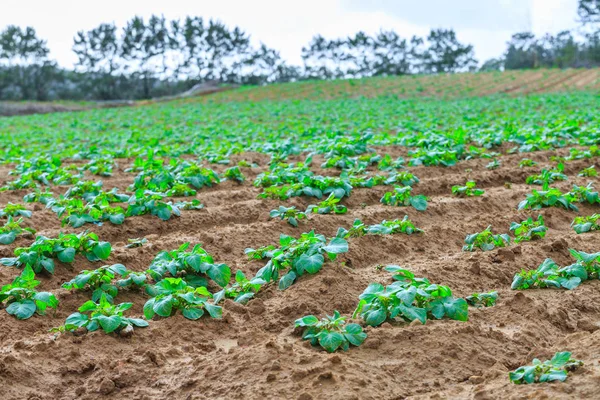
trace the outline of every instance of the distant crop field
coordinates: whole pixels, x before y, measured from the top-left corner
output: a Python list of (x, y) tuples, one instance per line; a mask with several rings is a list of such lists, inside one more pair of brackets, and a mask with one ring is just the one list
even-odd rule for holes
[(597, 71), (559, 70), (295, 83), (233, 90), (199, 98), (135, 107), (0, 118), (0, 392), (3, 398), (159, 399), (225, 398), (372, 399), (411, 398), (537, 398), (542, 391), (549, 398), (596, 398), (600, 349), (600, 236), (598, 180), (600, 121)]

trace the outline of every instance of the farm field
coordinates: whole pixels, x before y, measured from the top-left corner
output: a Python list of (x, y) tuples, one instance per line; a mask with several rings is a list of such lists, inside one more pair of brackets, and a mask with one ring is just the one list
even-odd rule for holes
[[(30, 287), (34, 275), (39, 282), (37, 302), (0, 294), (0, 398), (5, 399), (239, 399), (432, 399), (596, 398), (600, 372), (600, 246), (598, 181), (595, 170), (600, 154), (600, 119), (597, 80), (587, 81), (584, 91), (498, 95), (493, 82), (475, 83), (479, 74), (449, 76), (440, 98), (419, 96), (406, 86), (407, 99), (398, 95), (401, 84), (388, 78), (348, 82), (298, 83), (225, 92), (198, 99), (131, 108), (0, 118), (0, 219), (4, 225), (0, 240), (0, 283), (4, 294), (18, 275)], [(584, 365), (569, 372), (566, 381), (515, 385), (508, 372), (567, 351)], [(337, 311), (351, 324), (346, 336), (327, 335), (314, 347), (294, 322), (310, 315), (322, 318)], [(535, 88), (551, 92), (563, 71), (542, 71)], [(473, 89), (458, 93), (453, 79), (471, 82)], [(491, 294), (483, 307), (472, 294)], [(547, 273), (526, 274), (541, 265)], [(495, 74), (499, 81), (510, 80), (510, 74)], [(390, 308), (377, 307), (389, 298)]]

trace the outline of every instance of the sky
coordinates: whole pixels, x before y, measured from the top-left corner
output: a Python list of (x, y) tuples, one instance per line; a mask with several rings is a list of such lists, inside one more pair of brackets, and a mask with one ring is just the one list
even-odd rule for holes
[(47, 41), (53, 59), (64, 67), (72, 67), (77, 59), (71, 50), (75, 33), (80, 30), (90, 30), (101, 23), (114, 22), (121, 28), (134, 15), (145, 17), (155, 14), (163, 14), (167, 19), (182, 18), (189, 15), (218, 19), (230, 26), (237, 25), (247, 32), (256, 44), (261, 42), (279, 51), (283, 58), (293, 64), (301, 64), (300, 51), (316, 33), (329, 38), (345, 37), (360, 30), (373, 34), (382, 29), (395, 31), (403, 37), (425, 36), (431, 28), (454, 28), (460, 41), (474, 45), (476, 58), (481, 62), (502, 54), (511, 35), (516, 32), (531, 31), (536, 34), (553, 33), (576, 27), (576, 0), (332, 0), (305, 0), (299, 1), (267, 0), (105, 0), (92, 2), (67, 0), (1, 0), (0, 30), (8, 25), (31, 26)]

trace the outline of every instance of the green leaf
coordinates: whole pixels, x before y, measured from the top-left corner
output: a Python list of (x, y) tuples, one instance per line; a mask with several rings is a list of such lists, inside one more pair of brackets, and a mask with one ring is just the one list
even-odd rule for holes
[(425, 196), (421, 195), (417, 195), (410, 198), (409, 202), (416, 210), (421, 211), (425, 211), (427, 208), (427, 201)]
[(230, 267), (225, 264), (214, 264), (207, 270), (207, 275), (220, 286), (223, 287), (227, 286), (229, 284), (231, 277), (231, 272)]
[(150, 298), (145, 304), (143, 308), (144, 315), (146, 319), (150, 320), (154, 317), (155, 313), (153, 309), (155, 301), (155, 298)]
[(64, 250), (57, 253), (57, 257), (61, 262), (66, 263), (73, 263), (76, 252), (75, 248), (68, 247), (64, 249)]
[(99, 323), (102, 328), (106, 333), (110, 333), (118, 329), (121, 324), (122, 320), (121, 316), (116, 315), (108, 316), (100, 315), (96, 317)]
[(318, 338), (319, 344), (327, 351), (331, 353), (338, 349), (341, 346), (345, 339), (341, 333), (335, 332), (330, 332), (322, 331)]
[(348, 242), (341, 238), (337, 237), (332, 239), (329, 245), (323, 247), (323, 250), (327, 252), (328, 253), (339, 254), (343, 253), (348, 252)]
[(222, 307), (209, 303), (205, 303), (205, 308), (206, 310), (212, 318), (218, 319), (222, 318)]
[(310, 256), (303, 254), (297, 259), (295, 265), (297, 270), (301, 273), (305, 271), (311, 274), (318, 272), (321, 268), (324, 262), (324, 257), (320, 254), (317, 253)]
[(127, 318), (127, 322), (128, 321), (133, 325), (137, 327), (145, 327), (149, 326), (149, 324), (146, 320), (134, 318)]
[(407, 306), (403, 304), (398, 305), (401, 314), (406, 318), (411, 321), (417, 319), (422, 323), (420, 324), (425, 324), (427, 319), (427, 310), (423, 308), (413, 307)]
[(298, 327), (314, 326), (315, 325), (319, 322), (319, 320), (316, 316), (312, 315), (308, 315), (298, 319), (295, 322), (295, 326)]
[(278, 288), (281, 290), (284, 290), (288, 288), (293, 284), (297, 277), (295, 273), (291, 271), (286, 274), (282, 276), (279, 282)]
[(196, 320), (200, 318), (204, 314), (204, 310), (200, 308), (187, 308), (183, 309), (182, 314), (185, 318), (192, 320)]
[(171, 315), (172, 309), (173, 298), (170, 294), (164, 297), (156, 300), (153, 306), (153, 311), (157, 314), (162, 317), (168, 317)]
[(82, 327), (86, 325), (89, 321), (89, 319), (87, 315), (78, 312), (74, 313), (73, 313), (66, 318), (65, 325), (74, 325), (78, 327)]
[(13, 231), (11, 231), (4, 234), (0, 234), (0, 244), (7, 245), (13, 243), (16, 239), (16, 233)]
[(382, 324), (387, 318), (387, 312), (383, 309), (379, 308), (381, 309), (371, 309), (365, 312), (365, 316), (364, 317), (365, 323), (366, 323), (371, 326), (378, 326)]
[(361, 345), (368, 335), (363, 331), (361, 326), (357, 324), (347, 324), (344, 335), (345, 337), (352, 345), (357, 346)]
[(103, 260), (107, 259), (110, 255), (111, 251), (111, 244), (108, 242), (98, 242), (94, 247), (92, 251), (95, 256), (102, 260)]
[(36, 302), (30, 299), (23, 299), (23, 300), (11, 303), (10, 303), (6, 309), (7, 313), (11, 315), (14, 315), (17, 319), (22, 320), (30, 318), (35, 312), (37, 308), (35, 303)]

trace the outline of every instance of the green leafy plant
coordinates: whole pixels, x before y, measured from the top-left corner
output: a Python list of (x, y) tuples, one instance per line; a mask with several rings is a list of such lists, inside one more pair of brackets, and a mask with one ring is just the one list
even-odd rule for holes
[(349, 349), (350, 345), (359, 346), (364, 342), (367, 336), (360, 325), (354, 323), (346, 324), (346, 317), (341, 316), (338, 311), (334, 311), (333, 317), (328, 315), (320, 320), (312, 314), (295, 320), (295, 328), (305, 328), (302, 337), (305, 340), (309, 340), (313, 346), (319, 345), (328, 352), (332, 353), (339, 349), (346, 351)]
[(578, 176), (585, 177), (596, 177), (598, 174), (596, 170), (594, 165), (591, 166), (586, 168), (582, 170), (578, 173)]
[(245, 275), (242, 271), (238, 270), (235, 276), (235, 283), (224, 288), (220, 291), (214, 294), (213, 300), (216, 305), (224, 298), (231, 298), (235, 303), (246, 304), (249, 300), (253, 298), (263, 285), (267, 283), (266, 281), (259, 277), (255, 277), (251, 279), (247, 279)]
[(70, 281), (64, 283), (62, 287), (68, 290), (92, 290), (92, 301), (98, 302), (101, 296), (105, 296), (107, 301), (112, 303), (114, 298), (118, 293), (117, 286), (112, 283), (117, 275), (122, 276), (126, 274), (127, 270), (125, 266), (121, 264), (105, 265), (105, 266), (92, 270), (84, 270), (81, 272)]
[(84, 328), (91, 332), (101, 329), (106, 333), (119, 332), (123, 330), (133, 330), (133, 326), (142, 328), (149, 326), (148, 322), (142, 319), (125, 317), (123, 314), (132, 307), (133, 303), (122, 303), (115, 305), (111, 304), (107, 299), (106, 294), (102, 294), (98, 303), (90, 300), (86, 302), (74, 313), (67, 317), (64, 326), (52, 329), (59, 332), (70, 331), (74, 331), (80, 328)]
[(553, 188), (549, 188), (541, 191), (533, 190), (531, 194), (528, 194), (526, 199), (520, 202), (518, 206), (518, 210), (527, 209), (540, 209), (544, 207), (561, 207), (570, 210), (578, 211), (578, 209), (572, 202), (571, 197), (562, 193), (559, 189)]
[(338, 203), (340, 202), (340, 199), (336, 198), (333, 193), (328, 196), (328, 198), (321, 202), (317, 205), (309, 205), (306, 210), (306, 214), (314, 213), (321, 214), (328, 214), (332, 213), (337, 214), (345, 214), (347, 211), (347, 207)]
[(168, 273), (175, 278), (182, 273), (187, 284), (198, 287), (207, 285), (205, 277), (198, 274), (207, 276), (220, 286), (225, 287), (229, 283), (231, 276), (231, 272), (230, 267), (225, 264), (215, 264), (213, 257), (199, 244), (195, 245), (191, 251), (186, 251), (189, 247), (191, 243), (187, 242), (180, 246), (177, 250), (159, 252), (150, 264), (148, 272), (155, 280), (160, 280)]
[(369, 226), (365, 224), (359, 219), (355, 219), (351, 228), (347, 229), (340, 227), (335, 237), (339, 237), (345, 239), (360, 237), (366, 235), (368, 230)]
[(8, 314), (13, 315), (19, 320), (27, 319), (34, 315), (36, 312), (40, 315), (44, 315), (48, 307), (56, 309), (58, 305), (58, 301), (52, 293), (46, 292), (37, 292), (33, 289), (41, 283), (35, 279), (35, 273), (28, 264), (23, 270), (21, 274), (15, 278), (11, 284), (4, 285), (0, 290), (0, 303), (6, 304), (6, 310)]
[(393, 192), (386, 192), (380, 201), (383, 204), (395, 206), (410, 206), (414, 207), (417, 211), (425, 211), (427, 207), (427, 197), (423, 195), (419, 195), (413, 196), (411, 194), (412, 189), (409, 185), (404, 187), (395, 187)]
[(85, 231), (78, 234), (69, 234), (59, 233), (58, 237), (54, 239), (43, 236), (38, 236), (30, 247), (16, 248), (14, 252), (15, 257), (11, 258), (4, 258), (0, 259), (0, 264), (7, 266), (22, 267), (30, 265), (37, 274), (43, 270), (54, 274), (54, 258), (64, 263), (73, 263), (76, 254), (84, 254), (89, 261), (105, 260), (110, 256), (111, 250), (111, 243), (99, 241), (98, 236), (91, 232)]
[(245, 181), (245, 177), (241, 171), (240, 172), (239, 166), (232, 166), (234, 167), (227, 168), (224, 173), (224, 177), (229, 180), (235, 181), (239, 183), (243, 183)]
[(192, 320), (196, 320), (203, 316), (206, 311), (213, 318), (222, 318), (222, 308), (215, 304), (210, 303), (209, 300), (212, 296), (210, 292), (204, 286), (196, 287), (188, 285), (185, 281), (180, 278), (165, 278), (152, 286), (151, 292), (156, 295), (148, 300), (144, 306), (144, 314), (147, 319), (151, 319), (156, 315), (163, 317), (168, 317), (172, 315), (174, 311), (179, 310), (185, 318)]
[(465, 186), (460, 186), (456, 185), (452, 187), (452, 194), (459, 197), (464, 197), (481, 196), (486, 192), (482, 189), (476, 189), (476, 181), (467, 181)]
[(0, 228), (0, 244), (7, 245), (13, 243), (19, 235), (26, 234), (30, 235), (35, 234), (36, 231), (32, 228), (26, 227), (24, 228), (20, 226), (23, 221), (22, 217), (15, 221), (14, 221), (12, 216), (8, 216), (8, 221)]
[(498, 293), (496, 291), (492, 291), (487, 293), (475, 293), (469, 296), (465, 299), (469, 305), (476, 307), (490, 307), (495, 305), (498, 297)]
[(378, 283), (371, 283), (359, 297), (359, 303), (354, 313), (353, 318), (358, 316), (364, 320), (367, 325), (378, 326), (387, 320), (393, 320), (400, 318), (406, 321), (412, 321), (416, 319), (425, 324), (428, 317), (438, 319), (447, 318), (463, 321), (468, 320), (468, 305), (465, 299), (453, 297), (450, 288), (442, 285), (432, 284), (425, 278), (415, 278), (413, 273), (398, 266), (386, 266), (386, 271), (392, 272), (396, 281), (392, 285), (384, 286)]
[(541, 239), (545, 237), (547, 231), (547, 227), (545, 226), (543, 216), (540, 214), (535, 222), (531, 217), (525, 220), (520, 223), (512, 222), (509, 229), (515, 234), (515, 243), (519, 243), (523, 241), (528, 241), (537, 239)]
[(530, 167), (537, 165), (538, 163), (530, 159), (524, 158), (519, 163), (519, 168)]
[(571, 225), (577, 234), (579, 234), (591, 231), (600, 230), (600, 224), (597, 222), (600, 218), (600, 214), (594, 214), (590, 216), (579, 216), (575, 218)]
[(0, 209), (0, 218), (11, 217), (18, 217), (16, 216), (22, 217), (31, 218), (32, 212), (26, 209), (23, 205), (19, 204), (14, 204), (9, 202), (3, 209)]
[(563, 181), (569, 178), (563, 173), (564, 169), (564, 163), (559, 163), (555, 169), (550, 170), (542, 169), (541, 174), (528, 176), (526, 179), (526, 184), (548, 185), (556, 181)]
[(397, 219), (392, 221), (387, 221), (385, 220), (378, 224), (368, 226), (365, 233), (376, 235), (384, 235), (391, 234), (404, 233), (410, 235), (414, 233), (420, 233), (424, 231), (416, 227), (413, 223), (406, 214), (402, 220)]
[(510, 287), (514, 290), (520, 290), (538, 288), (563, 288), (571, 290), (579, 286), (584, 281), (591, 279), (598, 279), (600, 272), (600, 252), (596, 253), (587, 253), (569, 248), (570, 254), (577, 261), (573, 264), (562, 268), (551, 259), (547, 259), (535, 270), (523, 270), (516, 274)]
[(486, 166), (486, 168), (490, 170), (494, 170), (500, 167), (501, 163), (499, 160), (495, 159), (493, 161), (489, 162)]
[(509, 372), (509, 377), (510, 381), (516, 384), (525, 384), (540, 383), (554, 381), (565, 381), (568, 376), (568, 372), (572, 371), (582, 366), (584, 362), (572, 358), (570, 352), (557, 352), (552, 359), (542, 362), (537, 358), (533, 360), (532, 365), (520, 367), (513, 371)]
[(583, 186), (574, 185), (572, 190), (565, 195), (567, 197), (573, 202), (588, 203), (593, 205), (594, 204), (600, 203), (600, 197), (597, 191), (592, 190), (594, 189), (591, 181), (587, 186), (583, 187)]
[(268, 282), (278, 279), (281, 271), (286, 273), (279, 279), (279, 289), (283, 290), (288, 288), (295, 282), (297, 278), (305, 273), (314, 274), (320, 271), (325, 262), (325, 256), (332, 261), (336, 259), (337, 255), (348, 251), (348, 245), (347, 241), (339, 237), (331, 238), (328, 244), (326, 237), (311, 231), (301, 235), (298, 239), (285, 235), (280, 235), (280, 248), (268, 253), (269, 260), (266, 265), (257, 272), (256, 276)]
[(270, 258), (273, 251), (277, 249), (277, 247), (273, 245), (269, 245), (258, 248), (259, 249), (247, 248), (245, 249), (245, 253), (249, 260), (260, 260)]
[(465, 240), (465, 244), (463, 247), (463, 251), (475, 251), (476, 247), (484, 251), (489, 251), (495, 248), (500, 247), (507, 247), (510, 243), (510, 237), (506, 234), (493, 234), (491, 230), (491, 224), (483, 231), (477, 233), (471, 234), (466, 236)]
[(307, 218), (306, 213), (298, 210), (293, 206), (291, 207), (279, 206), (279, 208), (270, 211), (270, 218), (279, 218), (282, 220), (286, 220), (291, 226), (298, 227), (298, 222)]

